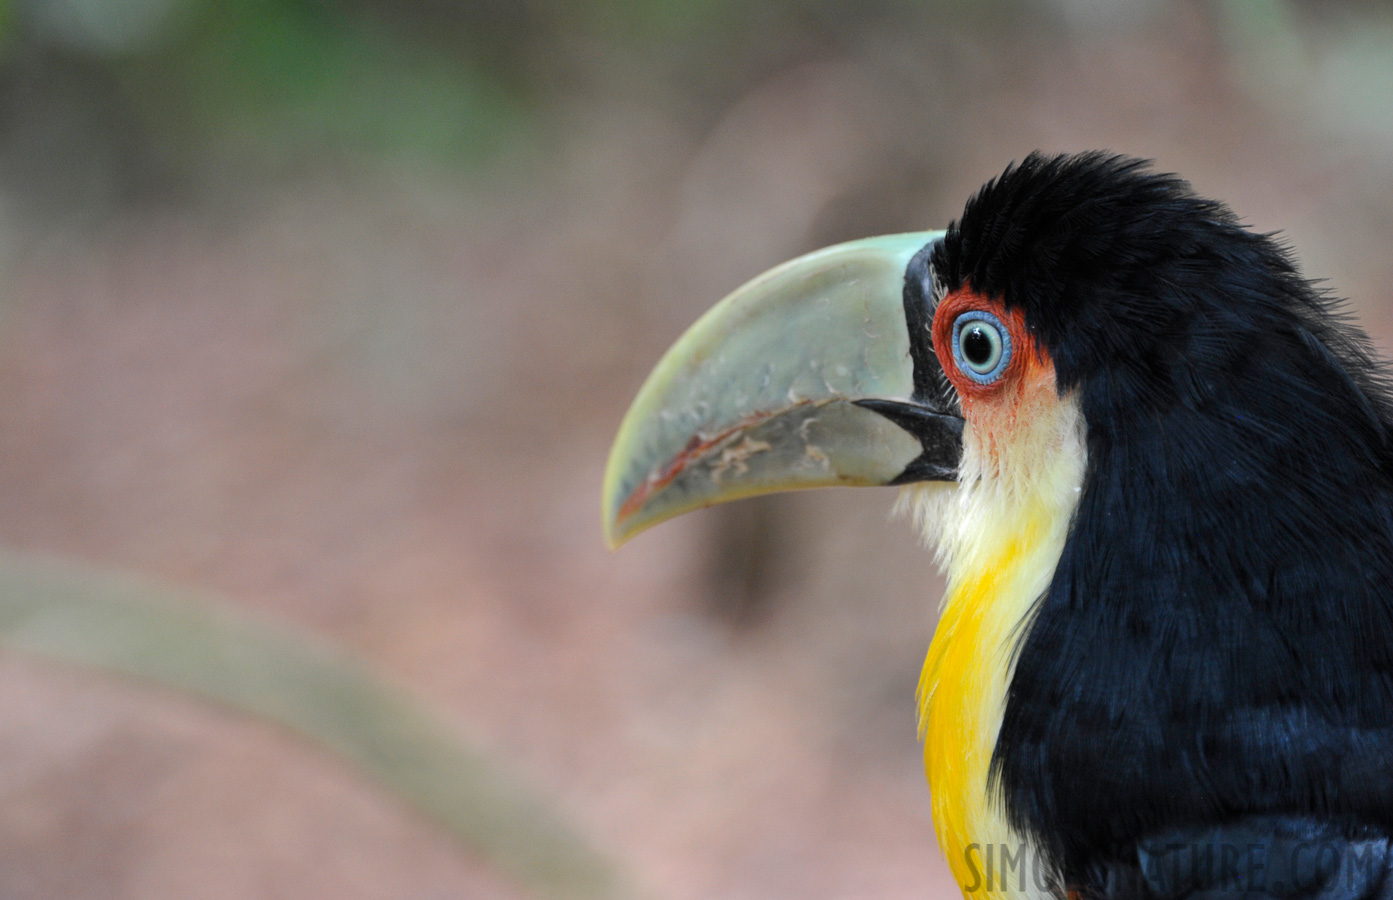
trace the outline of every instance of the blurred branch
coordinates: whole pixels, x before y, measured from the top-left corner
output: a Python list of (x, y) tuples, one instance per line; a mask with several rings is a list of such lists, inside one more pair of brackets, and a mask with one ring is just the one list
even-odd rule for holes
[(373, 674), (364, 664), (339, 649), (208, 600), (69, 564), (0, 553), (0, 645), (139, 679), (195, 695), (271, 721), (314, 740), (351, 762), (540, 896), (560, 900), (596, 900), (634, 896), (614, 868), (550, 808), (495, 761), (466, 743), (417, 703)]

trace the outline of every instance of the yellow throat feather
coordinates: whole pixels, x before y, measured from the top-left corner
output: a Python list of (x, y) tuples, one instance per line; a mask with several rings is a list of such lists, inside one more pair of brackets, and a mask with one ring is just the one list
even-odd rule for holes
[[(975, 421), (969, 414), (958, 483), (947, 485), (916, 485), (905, 489), (899, 506), (910, 511), (924, 536), (937, 544), (938, 559), (949, 579), (941, 614), (918, 685), (919, 721), (936, 831), (941, 848), (965, 896), (1031, 896), (1044, 894), (1033, 873), (1034, 852), (1007, 822), (1000, 798), (988, 789), (989, 765), (1001, 724), (1016, 644), (1023, 636), (1032, 606), (1049, 586), (1080, 493), (1086, 458), (1083, 419), (1075, 397), (1055, 398), (1052, 390), (1036, 393), (1026, 409), (1016, 409), (1008, 422)], [(1003, 874), (999, 861), (1003, 847), (1027, 860), (1022, 869)]]

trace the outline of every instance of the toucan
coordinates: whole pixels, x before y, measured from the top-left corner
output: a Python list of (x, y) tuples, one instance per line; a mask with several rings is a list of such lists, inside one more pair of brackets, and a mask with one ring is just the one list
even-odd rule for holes
[(800, 257), (753, 279), (710, 310), (663, 356), (621, 423), (605, 476), (602, 522), (610, 545), (687, 510), (761, 493), (833, 485), (903, 485), (899, 502), (935, 547), (949, 585), (918, 685), (918, 711), (937, 840), (965, 896), (1095, 898), (1393, 898), (1393, 382), (1370, 342), (1338, 301), (1302, 275), (1282, 239), (1246, 228), (1229, 208), (1135, 157), (1097, 153), (1026, 156), (978, 189), (946, 230), (854, 240)]

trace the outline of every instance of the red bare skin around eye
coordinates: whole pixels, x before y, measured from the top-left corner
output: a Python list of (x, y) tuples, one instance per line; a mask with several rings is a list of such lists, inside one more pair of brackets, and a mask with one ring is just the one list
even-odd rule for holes
[[(1007, 310), (1002, 301), (979, 294), (965, 286), (946, 295), (937, 308), (932, 328), (934, 350), (945, 373), (957, 391), (966, 417), (992, 460), (999, 463), (1004, 441), (1010, 438), (1021, 415), (1038, 403), (1058, 403), (1053, 365), (1047, 353), (1030, 332), (1019, 309)], [(1010, 333), (1011, 358), (1004, 372), (992, 384), (981, 384), (959, 371), (951, 346), (953, 326), (959, 316), (974, 309), (994, 314)]]

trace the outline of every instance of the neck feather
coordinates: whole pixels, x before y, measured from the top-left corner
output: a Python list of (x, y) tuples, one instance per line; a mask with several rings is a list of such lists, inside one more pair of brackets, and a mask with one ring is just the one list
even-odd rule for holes
[(1083, 419), (1075, 398), (1045, 395), (1026, 410), (1016, 409), (1011, 431), (990, 428), (997, 423), (969, 417), (957, 484), (907, 487), (899, 506), (910, 512), (926, 539), (936, 544), (939, 562), (948, 575), (948, 591), (919, 683), (919, 719), (938, 841), (964, 891), (980, 891), (984, 861), (970, 845), (1005, 847), (1017, 853), (1024, 844), (1008, 825), (999, 801), (989, 787), (990, 762), (1002, 718), (1015, 647), (1025, 632), (1032, 606), (1048, 587), (1078, 501), (1086, 463)]

